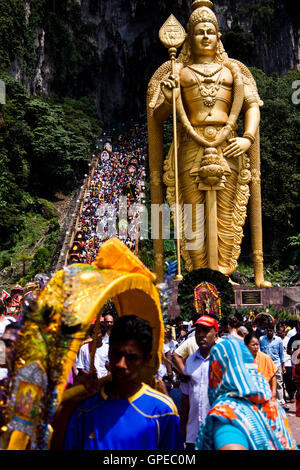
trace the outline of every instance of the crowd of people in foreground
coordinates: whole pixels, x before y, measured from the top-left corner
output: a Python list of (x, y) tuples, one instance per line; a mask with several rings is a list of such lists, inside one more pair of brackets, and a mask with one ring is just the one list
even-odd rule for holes
[[(195, 315), (191, 322), (185, 322), (179, 317), (165, 322), (165, 338), (161, 363), (157, 371), (155, 389), (141, 382), (141, 372), (150, 360), (152, 344), (152, 332), (148, 322), (132, 316), (118, 318), (114, 309), (110, 308), (103, 311), (99, 326), (92, 324), (81, 346), (65, 389), (84, 384), (88, 398), (76, 406), (69, 421), (64, 439), (59, 448), (72, 449), (124, 450), (141, 449), (146, 450), (257, 449), (296, 449), (297, 445), (290, 431), (287, 416), (291, 403), (296, 402), (296, 416), (300, 417), (300, 319), (291, 327), (282, 322), (276, 323), (270, 315), (261, 315), (252, 321), (242, 322), (236, 317), (218, 319), (214, 314)], [(6, 380), (12, 365), (10, 359), (22, 322), (22, 315), (11, 315), (16, 293), (21, 296), (20, 286), (16, 286), (6, 300), (1, 300), (0, 324), (0, 337), (6, 349), (4, 360), (0, 350), (0, 381)], [(27, 299), (23, 291), (23, 302)]]
[[(285, 323), (277, 323), (268, 315), (257, 320), (242, 323), (235, 317), (220, 320), (214, 315), (197, 315), (188, 323), (177, 317), (174, 321), (168, 320), (165, 325), (165, 338), (161, 363), (157, 371), (155, 389), (141, 381), (142, 372), (151, 359), (153, 332), (148, 322), (134, 316), (118, 318), (112, 311), (104, 313), (99, 324), (93, 324), (81, 346), (66, 385), (67, 390), (77, 385), (84, 385), (87, 397), (74, 407), (69, 419), (63, 441), (56, 438), (56, 430), (60, 428), (59, 417), (54, 430), (53, 446), (72, 450), (205, 450), (209, 449), (226, 450), (293, 450), (298, 446), (290, 431), (286, 413), (290, 403), (296, 401), (296, 416), (300, 417), (300, 320), (290, 331)], [(143, 130), (135, 128), (128, 138), (123, 134), (113, 149), (107, 141), (105, 151), (93, 175), (74, 241), (77, 247), (69, 261), (92, 263), (104, 238), (97, 236), (109, 226), (100, 226), (102, 219), (99, 212), (102, 204), (110, 206), (106, 213), (108, 222), (120, 216), (118, 202), (119, 196), (126, 196), (129, 204), (143, 201), (145, 148)], [(2, 292), (0, 319), (0, 335), (6, 354), (0, 354), (0, 381), (9, 377), (13, 349), (22, 320), (21, 303), (34, 291), (41, 289), (47, 280), (41, 278), (23, 288), (15, 285), (10, 294)], [(123, 240), (130, 249), (135, 250), (136, 238), (127, 230)], [(134, 226), (134, 220), (124, 220), (124, 230)]]
[[(204, 449), (231, 450), (295, 450), (297, 445), (290, 431), (286, 413), (286, 404), (300, 399), (300, 373), (298, 364), (300, 360), (300, 320), (288, 332), (284, 324), (275, 324), (270, 317), (263, 317), (259, 323), (255, 321), (242, 328), (236, 317), (218, 321), (214, 315), (198, 315), (186, 326), (179, 316), (173, 326), (165, 324), (165, 341), (162, 362), (156, 375), (157, 385), (155, 390), (141, 382), (141, 371), (150, 359), (152, 340), (151, 328), (148, 323), (134, 316), (118, 318), (113, 313), (107, 313), (101, 319), (94, 362), (95, 372), (91, 374), (91, 347), (93, 332), (89, 330), (89, 335), (80, 349), (73, 370), (73, 384), (69, 383), (68, 387), (84, 383), (90, 396), (75, 408), (69, 422), (63, 446), (67, 449), (126, 450), (136, 449), (151, 450), (199, 450)], [(96, 387), (95, 377), (102, 379)]]
[(99, 157), (98, 163), (91, 177), (89, 186), (80, 216), (74, 241), (69, 253), (69, 262), (77, 262), (92, 263), (95, 259), (101, 245), (106, 239), (117, 236), (133, 251), (137, 250), (138, 236), (139, 212), (134, 206), (145, 202), (145, 179), (146, 173), (145, 169), (146, 159), (146, 128), (135, 125), (126, 133), (120, 134), (115, 143), (112, 144), (109, 132), (105, 133), (104, 137), (106, 141), (104, 148)]

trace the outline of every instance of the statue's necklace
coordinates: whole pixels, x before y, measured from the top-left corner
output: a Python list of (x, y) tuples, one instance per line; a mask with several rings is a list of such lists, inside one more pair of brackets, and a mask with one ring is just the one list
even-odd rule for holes
[(222, 70), (222, 65), (219, 65), (219, 66), (211, 71), (208, 67), (203, 67), (205, 68), (199, 69), (197, 68), (192, 66), (188, 66), (188, 68), (205, 77), (212, 77)]
[[(191, 66), (188, 66), (191, 70), (199, 86), (200, 93), (203, 98), (203, 104), (208, 107), (213, 107), (216, 101), (216, 96), (218, 91), (220, 87), (220, 80), (222, 73), (222, 65), (217, 67), (217, 68), (210, 72), (206, 70), (201, 71)], [(219, 76), (215, 79), (211, 78), (219, 72)], [(199, 75), (203, 76), (203, 79), (200, 78)]]

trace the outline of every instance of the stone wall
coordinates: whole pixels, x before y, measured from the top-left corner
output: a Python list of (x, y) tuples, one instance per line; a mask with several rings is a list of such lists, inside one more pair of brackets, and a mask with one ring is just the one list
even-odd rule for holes
[[(300, 315), (300, 286), (290, 287), (278, 287), (264, 288), (262, 289), (254, 287), (241, 286), (232, 286), (235, 294), (235, 303), (232, 308), (238, 308), (236, 309), (253, 308), (261, 309), (268, 306), (273, 306), (277, 309), (284, 309), (288, 310), (292, 313), (296, 313)], [(177, 294), (179, 281), (174, 280), (170, 282), (171, 290), (172, 288), (168, 310), (168, 316), (174, 318), (180, 314), (180, 309), (177, 300)], [(251, 302), (251, 299), (253, 303), (243, 303), (243, 301)], [(258, 301), (256, 304), (256, 297)]]

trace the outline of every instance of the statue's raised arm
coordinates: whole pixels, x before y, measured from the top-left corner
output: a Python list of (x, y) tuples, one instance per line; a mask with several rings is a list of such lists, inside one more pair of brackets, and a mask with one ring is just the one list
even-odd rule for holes
[[(171, 73), (171, 62), (165, 62), (154, 74), (149, 84), (147, 101), (149, 144), (149, 161), (152, 204), (162, 204), (164, 196), (164, 183), (167, 188), (166, 196), (171, 207), (175, 202), (174, 144), (165, 159), (163, 153), (163, 124), (172, 111), (172, 93), (175, 93), (177, 115), (179, 119), (177, 138), (178, 156), (178, 177), (179, 199), (182, 210), (182, 225), (181, 254), (189, 271), (201, 268), (210, 268), (229, 276), (237, 267), (248, 203), (249, 209), (255, 280), (257, 287), (271, 286), (264, 280), (263, 269), (259, 135), (260, 109), (261, 103), (255, 82), (248, 68), (238, 61), (228, 57), (223, 47), (216, 17), (212, 10), (212, 3), (208, 0), (197, 0), (193, 2), (185, 42), (176, 62), (175, 73)], [(163, 275), (163, 239), (154, 240), (155, 270), (161, 280)], [(238, 133), (237, 119), (242, 112), (243, 118), (243, 131)]]

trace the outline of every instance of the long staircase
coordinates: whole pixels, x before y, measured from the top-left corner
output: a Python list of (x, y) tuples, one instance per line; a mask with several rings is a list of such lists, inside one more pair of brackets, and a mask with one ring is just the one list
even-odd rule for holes
[(145, 202), (145, 186), (147, 151), (146, 127), (135, 124), (128, 132), (116, 136), (114, 132), (104, 131), (99, 139), (99, 153), (93, 155), (89, 174), (85, 176), (84, 182), (77, 194), (71, 214), (71, 219), (65, 233), (65, 237), (55, 271), (64, 266), (73, 263), (80, 262), (92, 264), (102, 243), (109, 238), (118, 237), (136, 254), (138, 253), (140, 232), (139, 231), (140, 216)]

